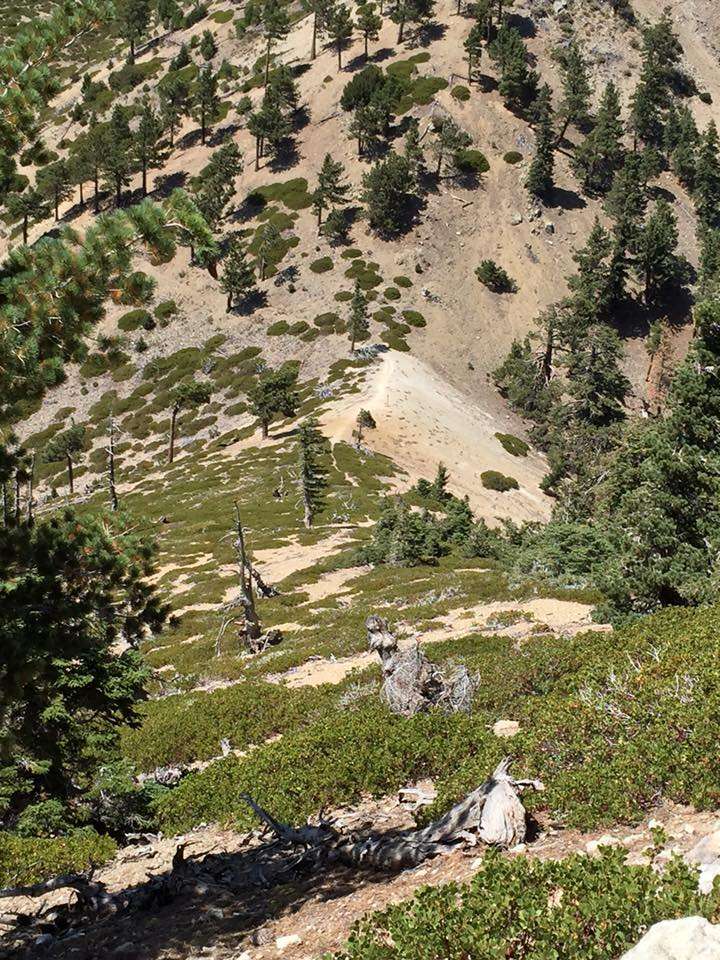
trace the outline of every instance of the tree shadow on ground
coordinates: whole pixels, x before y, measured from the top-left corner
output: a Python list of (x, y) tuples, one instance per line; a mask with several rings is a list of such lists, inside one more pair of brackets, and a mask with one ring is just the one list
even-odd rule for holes
[(396, 52), (394, 48), (384, 47), (379, 49), (370, 55), (370, 61), (377, 63), (383, 62), (394, 56)]
[(277, 152), (273, 157), (269, 159), (266, 165), (271, 172), (277, 174), (288, 170), (297, 165), (301, 159), (295, 139), (289, 137), (283, 139), (278, 148)]
[(524, 39), (531, 39), (537, 37), (537, 30), (535, 22), (528, 16), (512, 12), (508, 14), (507, 25), (517, 30)]
[(232, 122), (221, 127), (215, 128), (207, 137), (207, 146), (214, 147), (220, 145), (226, 140), (234, 136), (241, 128), (240, 124)]
[(416, 31), (408, 38), (408, 46), (410, 49), (419, 47), (424, 48), (437, 41), (443, 39), (447, 32), (447, 25), (436, 21), (433, 21), (428, 23), (420, 25)]
[(695, 271), (691, 269), (688, 276), (687, 285), (663, 297), (661, 304), (646, 305), (642, 299), (628, 299), (613, 315), (613, 324), (622, 339), (635, 339), (647, 337), (654, 322), (661, 320), (671, 328), (677, 331), (691, 322), (693, 302), (690, 287), (696, 280)]
[(258, 309), (268, 306), (268, 297), (266, 291), (258, 289), (246, 297), (239, 303), (234, 306), (228, 313), (239, 316), (247, 316), (252, 314)]
[(171, 194), (173, 190), (184, 187), (187, 181), (188, 176), (185, 171), (178, 171), (171, 174), (160, 174), (155, 179), (153, 194), (159, 199), (165, 198)]
[(578, 192), (559, 187), (555, 187), (551, 193), (544, 202), (545, 207), (549, 209), (561, 209), (566, 211), (586, 209), (588, 203)]

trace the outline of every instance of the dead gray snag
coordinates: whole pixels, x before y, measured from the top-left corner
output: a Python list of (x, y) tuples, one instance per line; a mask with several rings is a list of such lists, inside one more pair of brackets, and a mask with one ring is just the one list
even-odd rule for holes
[(114, 513), (117, 511), (119, 506), (115, 478), (115, 424), (114, 417), (111, 415), (109, 419), (108, 469), (108, 485), (110, 497), (111, 509)]
[(386, 621), (378, 615), (371, 615), (366, 620), (367, 638), (370, 651), (378, 653), (382, 664), (383, 680), (381, 696), (393, 713), (409, 716), (437, 707), (447, 712), (468, 712), (479, 680), (470, 674), (464, 664), (444, 671), (437, 665), (430, 662), (418, 644), (400, 651), (397, 640), (390, 630)]

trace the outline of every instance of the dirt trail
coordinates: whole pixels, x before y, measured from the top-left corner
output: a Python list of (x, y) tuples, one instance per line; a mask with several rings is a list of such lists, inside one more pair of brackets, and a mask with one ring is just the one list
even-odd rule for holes
[[(594, 624), (591, 619), (592, 606), (572, 601), (564, 601), (545, 598), (537, 598), (526, 601), (497, 601), (454, 610), (438, 619), (442, 625), (418, 635), (413, 633), (400, 639), (399, 646), (404, 649), (418, 642), (425, 644), (461, 637), (473, 631), (482, 630), (522, 639), (530, 635), (539, 624), (546, 624), (552, 631), (571, 635), (590, 629), (605, 631), (612, 629), (607, 625)], [(347, 658), (310, 660), (282, 674), (266, 676), (268, 681), (285, 684), (289, 687), (315, 686), (341, 683), (353, 670), (361, 670), (378, 662), (377, 656), (369, 651)], [(519, 616), (506, 625), (492, 623), (495, 615), (521, 610), (526, 616)]]
[[(491, 520), (500, 514), (519, 521), (548, 519), (551, 503), (538, 486), (545, 472), (544, 458), (531, 451), (527, 457), (516, 457), (507, 453), (494, 434), (503, 431), (503, 425), (477, 401), (465, 395), (448, 383), (417, 357), (393, 351), (385, 354), (369, 372), (359, 392), (339, 399), (323, 417), (324, 428), (333, 440), (351, 442), (357, 414), (361, 408), (369, 409), (377, 423), (377, 429), (366, 431), (363, 442), (369, 448), (390, 457), (408, 473), (411, 483), (422, 477), (432, 478), (439, 462), (443, 461), (450, 471), (450, 489), (458, 496), (468, 496), (472, 507), (480, 516)], [(520, 490), (500, 493), (482, 487), (481, 474), (488, 470), (495, 470), (517, 478)]]

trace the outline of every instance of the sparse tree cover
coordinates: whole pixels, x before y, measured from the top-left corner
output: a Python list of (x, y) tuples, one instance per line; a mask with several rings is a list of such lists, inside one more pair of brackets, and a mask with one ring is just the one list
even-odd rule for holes
[(417, 185), (412, 166), (407, 157), (390, 152), (387, 156), (376, 164), (363, 178), (363, 193), (362, 198), (365, 203), (371, 228), (381, 235), (393, 235), (400, 231), (406, 222), (409, 204), (416, 192)]
[(276, 371), (269, 370), (263, 373), (251, 390), (248, 395), (251, 410), (260, 422), (263, 438), (267, 438), (271, 422), (280, 416), (285, 418), (295, 416), (299, 402), (299, 397), (296, 391), (297, 381), (297, 370), (289, 365)]
[(59, 206), (62, 201), (67, 199), (72, 195), (74, 185), (72, 181), (71, 169), (66, 160), (61, 159), (40, 169), (37, 178), (37, 188), (40, 192), (52, 205), (56, 222), (60, 219), (59, 214)]
[(6, 204), (8, 212), (13, 219), (21, 221), (23, 243), (28, 244), (28, 233), (30, 225), (45, 218), (49, 212), (49, 205), (46, 198), (39, 189), (27, 188), (23, 193), (13, 194), (9, 197)]
[(310, 55), (310, 59), (315, 60), (317, 53), (317, 41), (323, 37), (326, 31), (326, 25), (329, 13), (332, 6), (332, 0), (302, 0), (304, 9), (312, 15), (313, 19), (312, 37)]
[(561, 52), (560, 63), (563, 85), (563, 96), (558, 112), (562, 125), (557, 137), (557, 144), (562, 142), (570, 125), (581, 128), (589, 122), (590, 106), (593, 92), (589, 77), (587, 62), (579, 45), (574, 40)]
[(119, 0), (118, 8), (120, 36), (128, 42), (130, 47), (129, 58), (130, 63), (134, 63), (137, 43), (144, 37), (149, 27), (151, 12), (150, 0)]
[(361, 446), (365, 430), (371, 430), (376, 428), (377, 424), (371, 412), (365, 409), (361, 409), (358, 413), (356, 419), (356, 426), (353, 435), (355, 439), (358, 450)]
[(178, 417), (183, 410), (196, 410), (210, 401), (212, 394), (211, 385), (205, 382), (191, 380), (182, 382), (175, 387), (171, 394), (171, 414), (168, 459), (169, 464), (174, 463), (175, 451), (175, 442)]
[(3, 820), (10, 823), (31, 805), (54, 799), (67, 807), (67, 820), (87, 823), (91, 810), (86, 796), (99, 769), (116, 752), (120, 726), (134, 720), (136, 702), (144, 697), (149, 672), (136, 649), (146, 630), (158, 632), (168, 612), (145, 578), (152, 573), (155, 545), (132, 530), (134, 524), (122, 518), (82, 517), (68, 509), (38, 522), (0, 528), (0, 552), (3, 572), (0, 611), (2, 702), (0, 713), (0, 753), (4, 788), (0, 809)]
[(552, 191), (554, 186), (554, 159), (555, 137), (553, 129), (553, 111), (551, 101), (551, 91), (548, 85), (544, 85), (539, 92), (534, 108), (536, 116), (536, 137), (535, 154), (529, 169), (525, 184), (530, 195), (539, 199), (546, 199)]
[(223, 272), (221, 278), (221, 285), (227, 296), (227, 311), (231, 310), (234, 303), (241, 303), (249, 298), (257, 289), (254, 265), (249, 256), (246, 244), (238, 236), (233, 236), (230, 240), (226, 254), (223, 261)]
[(243, 155), (236, 143), (229, 141), (213, 152), (208, 163), (197, 179), (194, 194), (194, 198), (199, 210), (208, 224), (215, 230), (224, 217), (227, 206), (235, 195), (235, 180), (243, 171)]
[(417, 184), (420, 178), (425, 171), (425, 159), (420, 140), (419, 125), (417, 118), (411, 118), (404, 139), (404, 154), (410, 165), (412, 176)]
[(343, 2), (334, 2), (329, 8), (325, 25), (325, 30), (329, 38), (335, 45), (337, 54), (338, 70), (342, 68), (341, 55), (344, 47), (352, 36), (354, 25), (350, 8)]
[(611, 81), (605, 88), (597, 115), (594, 128), (576, 149), (572, 163), (574, 171), (581, 183), (584, 192), (591, 196), (606, 194), (611, 187), (615, 173), (622, 165), (625, 150), (622, 142), (623, 130), (619, 94), (616, 86)]
[(197, 79), (196, 88), (192, 103), (193, 118), (200, 124), (201, 132), (201, 142), (205, 144), (209, 126), (216, 122), (220, 114), (220, 99), (217, 92), (217, 77), (213, 72), (211, 66), (208, 64), (201, 69)]
[(202, 35), (199, 49), (201, 55), (206, 62), (211, 61), (217, 53), (218, 47), (213, 33), (209, 30), (205, 30)]
[(149, 102), (145, 101), (142, 106), (137, 129), (133, 138), (133, 149), (136, 165), (140, 168), (142, 176), (142, 194), (144, 198), (147, 194), (147, 173), (150, 168), (160, 166), (162, 162), (162, 154), (160, 148), (160, 140), (162, 133), (162, 127), (158, 116)]
[(67, 464), (68, 484), (69, 493), (72, 497), (74, 491), (74, 480), (73, 467), (74, 459), (84, 448), (86, 431), (82, 425), (75, 424), (68, 429), (58, 434), (49, 442), (44, 452), (46, 462), (63, 462)]
[(449, 117), (442, 120), (436, 127), (433, 147), (437, 157), (437, 163), (435, 173), (438, 178), (441, 176), (444, 164), (449, 165), (453, 174), (457, 172), (457, 159), (461, 152), (472, 144), (472, 138)]
[(345, 178), (345, 169), (342, 162), (333, 160), (330, 154), (326, 154), (318, 176), (318, 185), (313, 194), (313, 210), (317, 215), (319, 228), (322, 221), (322, 215), (325, 210), (344, 205), (348, 202), (350, 186)]
[(303, 523), (308, 528), (312, 527), (316, 514), (323, 508), (325, 500), (325, 491), (328, 485), (327, 472), (323, 463), (323, 456), (327, 442), (320, 431), (318, 422), (312, 417), (299, 424), (297, 438), (297, 454), (298, 486), (303, 509)]
[(114, 191), (116, 206), (120, 206), (122, 198), (122, 191), (130, 182), (133, 165), (132, 147), (133, 139), (126, 111), (121, 106), (116, 106), (113, 110), (110, 120), (102, 140), (104, 150), (100, 162), (100, 169), (105, 185)]
[(588, 327), (605, 318), (613, 300), (612, 277), (610, 261), (613, 251), (613, 241), (597, 216), (585, 246), (572, 255), (578, 267), (578, 273), (568, 279), (568, 285), (571, 292), (572, 313), (577, 323), (580, 334)]
[(499, 91), (507, 106), (513, 110), (520, 110), (528, 106), (536, 99), (539, 79), (538, 74), (529, 68), (527, 51), (520, 34), (515, 28), (503, 25), (487, 48), (489, 56), (500, 72)]
[(702, 227), (714, 229), (720, 227), (720, 140), (715, 122), (711, 120), (701, 137), (698, 147), (694, 179), (694, 198), (698, 218)]
[(255, 137), (256, 143), (255, 170), (259, 170), (259, 161), (266, 154), (266, 150), (275, 157), (281, 149), (283, 143), (291, 133), (291, 125), (276, 97), (266, 95), (263, 99), (260, 108), (248, 117), (248, 130)]
[(666, 11), (656, 24), (646, 26), (643, 32), (643, 64), (640, 78), (632, 98), (629, 125), (635, 136), (645, 144), (656, 147), (661, 146), (666, 118), (672, 102), (672, 84), (677, 74), (676, 68), (682, 54), (682, 49), (672, 29), (672, 23)]
[(369, 313), (367, 300), (357, 279), (353, 291), (352, 298), (349, 302), (349, 313), (347, 327), (352, 352), (354, 353), (357, 341), (367, 339), (369, 332)]
[(177, 0), (157, 0), (157, 15), (166, 30), (177, 29), (182, 25), (183, 19), (182, 12)]
[(266, 45), (264, 83), (267, 88), (270, 69), (270, 62), (272, 50), (276, 44), (287, 36), (289, 29), (289, 23), (287, 11), (281, 0), (265, 0), (262, 15), (262, 27)]
[(282, 237), (280, 229), (272, 221), (261, 225), (257, 232), (256, 241), (257, 254), (260, 270), (260, 279), (264, 281), (267, 276), (267, 270), (277, 249)]
[(364, 53), (366, 60), (368, 56), (368, 45), (370, 41), (374, 42), (378, 40), (380, 30), (383, 24), (383, 18), (378, 12), (376, 3), (371, 2), (364, 2), (358, 7), (357, 14), (357, 28), (363, 37), (364, 41)]
[(186, 80), (177, 74), (171, 72), (166, 75), (158, 86), (158, 92), (163, 123), (170, 133), (170, 148), (174, 146), (175, 132), (182, 119), (187, 113), (189, 108), (190, 94), (189, 86)]
[(646, 304), (651, 305), (660, 303), (673, 294), (689, 278), (689, 265), (685, 259), (677, 253), (679, 238), (677, 220), (671, 207), (666, 201), (660, 200), (647, 218), (640, 235), (635, 265), (637, 276), (643, 287)]
[(472, 83), (476, 78), (476, 74), (479, 68), (486, 38), (486, 31), (480, 23), (475, 23), (472, 27), (464, 42), (465, 57), (468, 66), (467, 77), (468, 83)]
[(421, 25), (429, 21), (434, 16), (434, 0), (388, 0), (388, 14), (391, 20), (398, 25), (397, 43), (401, 43), (404, 38), (404, 32), (407, 24)]

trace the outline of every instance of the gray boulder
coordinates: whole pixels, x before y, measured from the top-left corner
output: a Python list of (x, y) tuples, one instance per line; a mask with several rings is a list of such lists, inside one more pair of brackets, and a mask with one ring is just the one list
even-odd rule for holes
[(696, 916), (660, 922), (652, 926), (636, 946), (622, 956), (621, 960), (720, 960), (720, 925), (712, 925), (704, 918)]

